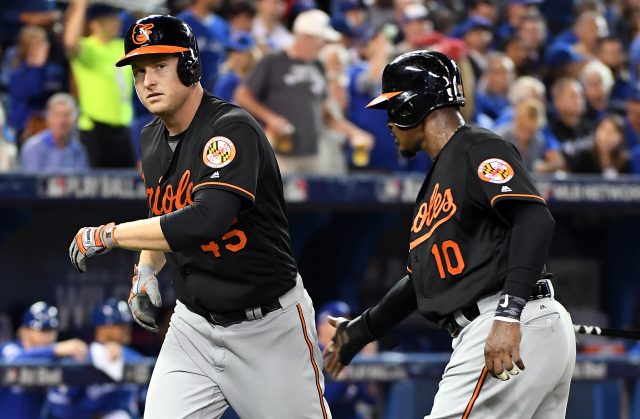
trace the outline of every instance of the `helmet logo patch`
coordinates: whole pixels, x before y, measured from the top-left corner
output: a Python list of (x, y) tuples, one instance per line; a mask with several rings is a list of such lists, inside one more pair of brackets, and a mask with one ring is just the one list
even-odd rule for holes
[(132, 32), (132, 40), (134, 44), (139, 45), (143, 44), (150, 40), (150, 34), (152, 33), (151, 29), (154, 27), (154, 23), (149, 23), (145, 24), (137, 24), (134, 28)]
[(496, 158), (491, 158), (482, 162), (478, 167), (477, 172), (480, 179), (487, 182), (498, 184), (505, 183), (512, 179), (515, 173), (511, 166), (506, 161)]
[(204, 164), (212, 168), (217, 169), (221, 168), (230, 164), (235, 157), (236, 151), (234, 144), (230, 139), (222, 136), (217, 136), (210, 139), (206, 144), (203, 151), (203, 160)]

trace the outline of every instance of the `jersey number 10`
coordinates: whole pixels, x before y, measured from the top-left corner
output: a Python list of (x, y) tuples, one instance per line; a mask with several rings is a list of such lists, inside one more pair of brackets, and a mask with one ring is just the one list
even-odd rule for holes
[[(444, 280), (446, 276), (445, 269), (446, 264), (446, 271), (451, 275), (458, 275), (463, 271), (465, 264), (458, 244), (451, 240), (446, 240), (441, 245), (441, 251), (437, 244), (434, 244), (431, 249), (432, 254), (434, 255), (440, 278)], [(451, 255), (455, 261), (455, 266), (453, 265)], [(443, 260), (444, 258), (445, 265), (443, 265)]]

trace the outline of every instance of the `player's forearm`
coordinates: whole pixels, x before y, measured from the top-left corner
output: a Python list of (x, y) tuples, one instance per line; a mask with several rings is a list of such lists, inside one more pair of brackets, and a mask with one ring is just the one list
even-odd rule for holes
[(114, 232), (114, 237), (118, 247), (130, 250), (140, 251), (144, 250), (166, 252), (171, 250), (170, 246), (165, 238), (160, 225), (160, 217), (155, 217), (151, 218), (118, 224)]
[(159, 272), (163, 267), (166, 261), (164, 253), (165, 252), (157, 251), (142, 250), (140, 254), (138, 265), (139, 266), (146, 264), (153, 266), (155, 273)]
[(362, 315), (366, 317), (368, 327), (372, 335), (376, 337), (380, 337), (390, 329), (408, 316), (417, 309), (417, 299), (413, 282), (408, 276), (405, 276), (392, 287), (377, 305), (368, 310)]

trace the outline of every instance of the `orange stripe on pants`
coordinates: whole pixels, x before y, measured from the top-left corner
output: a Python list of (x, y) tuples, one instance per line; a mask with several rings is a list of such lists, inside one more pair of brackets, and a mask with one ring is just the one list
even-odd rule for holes
[(315, 376), (315, 380), (320, 402), (321, 407), (324, 419), (327, 419), (327, 415), (326, 410), (324, 405), (324, 401), (322, 389), (320, 383), (319, 374), (319, 370), (314, 358), (313, 353), (313, 345), (307, 334), (306, 324), (302, 310), (301, 305), (297, 304), (297, 308), (302, 327), (303, 332), (308, 349), (309, 349), (311, 362), (314, 370)]
[(472, 397), (468, 403), (464, 413), (461, 419), (466, 419), (468, 418), (476, 400), (477, 400), (488, 371), (486, 367), (483, 367), (483, 369), (475, 387)]

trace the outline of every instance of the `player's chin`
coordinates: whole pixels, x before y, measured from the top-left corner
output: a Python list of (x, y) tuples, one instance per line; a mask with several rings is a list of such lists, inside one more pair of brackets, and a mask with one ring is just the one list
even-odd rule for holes
[(412, 159), (416, 158), (417, 154), (418, 154), (419, 150), (399, 149), (399, 153), (402, 158), (407, 159)]

